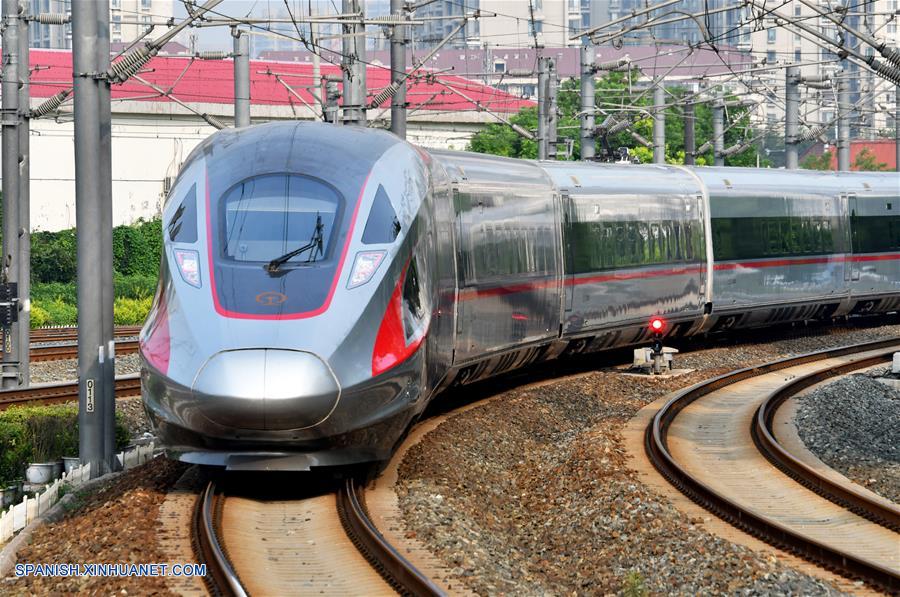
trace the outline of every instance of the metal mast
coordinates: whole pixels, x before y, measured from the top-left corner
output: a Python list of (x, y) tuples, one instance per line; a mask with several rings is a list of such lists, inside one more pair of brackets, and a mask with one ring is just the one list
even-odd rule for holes
[(549, 77), (547, 59), (540, 57), (538, 63), (538, 80), (537, 84), (538, 100), (538, 132), (537, 136), (538, 150), (538, 159), (543, 160), (547, 159), (548, 149), (549, 128), (547, 115), (548, 109), (547, 97), (549, 90)]
[(593, 45), (587, 43), (580, 48), (581, 84), (581, 119), (580, 123), (581, 151), (580, 156), (582, 160), (589, 160), (595, 157), (596, 150), (594, 137), (595, 119), (595, 54)]
[(849, 84), (843, 76), (837, 81), (838, 105), (838, 127), (837, 150), (837, 169), (840, 171), (850, 171), (850, 113), (852, 108), (850, 100)]
[(719, 97), (714, 101), (712, 109), (713, 121), (713, 144), (714, 166), (725, 166), (724, 153), (724, 118), (725, 104), (723, 98)]
[(665, 91), (662, 80), (654, 89), (653, 135), (653, 160), (655, 164), (665, 164)]
[[(342, 62), (343, 78), (343, 118), (344, 124), (364, 126), (366, 122), (366, 83), (365, 54), (365, 26), (354, 23), (343, 24), (342, 50), (343, 54)], [(359, 0), (342, 0), (342, 13), (346, 16), (351, 14), (358, 18), (362, 15)]]
[(800, 68), (796, 66), (791, 66), (786, 69), (785, 90), (785, 168), (798, 169), (799, 115), (800, 92), (799, 88), (800, 80)]
[(20, 15), (18, 36), (19, 48), (19, 75), (20, 85), (18, 103), (20, 117), (19, 122), (19, 203), (18, 214), (19, 224), (18, 257), (19, 272), (18, 281), (19, 313), (21, 320), (18, 337), (19, 366), (18, 370), (20, 383), (26, 386), (30, 385), (30, 259), (31, 255), (30, 236), (30, 81), (29, 22), (25, 17), (29, 2), (20, 0)]
[(19, 92), (19, 30), (18, 19), (19, 5), (18, 0), (2, 0), (3, 31), (2, 40), (3, 67), (2, 92), (2, 156), (2, 194), (3, 228), (2, 248), (3, 256), (1, 275), (2, 289), (0, 303), (4, 308), (0, 310), (4, 315), (2, 323), (3, 329), (2, 384), (3, 389), (16, 388), (19, 384), (19, 367), (21, 360), (19, 340), (20, 336), (19, 329), (18, 304), (15, 288), (19, 278), (19, 220), (18, 216), (20, 187), (19, 176)]
[[(100, 2), (76, 2), (72, 4), (75, 138), (76, 202), (78, 301), (79, 442), (81, 462), (91, 464), (91, 476), (96, 477), (107, 471), (113, 455), (104, 439), (105, 411), (109, 406), (104, 398), (106, 387), (115, 383), (105, 365), (108, 350), (103, 337), (105, 315), (112, 310), (104, 308), (103, 267), (104, 233), (105, 212), (110, 206), (104, 206), (105, 195), (99, 180), (103, 173), (110, 171), (100, 163), (106, 160), (101, 148), (101, 118), (98, 56), (103, 52), (98, 32)], [(108, 56), (108, 44), (105, 51)]]
[[(112, 149), (111, 126), (111, 85), (107, 76), (94, 77), (97, 88), (97, 102), (99, 151), (97, 161), (97, 201), (100, 219), (100, 229), (96, 239), (100, 244), (101, 258), (100, 262), (88, 262), (89, 266), (94, 263), (99, 263), (101, 299), (99, 306), (101, 335), (99, 345), (106, 348), (105, 355), (101, 354), (99, 358), (102, 382), (99, 386), (99, 403), (102, 416), (103, 460), (107, 470), (115, 470), (115, 399), (114, 276), (112, 229), (112, 178), (111, 159)], [(96, 0), (97, 37), (96, 52), (96, 67), (98, 73), (106, 73), (110, 66), (110, 17), (109, 0)], [(76, 221), (78, 207), (76, 198)], [(82, 275), (79, 269), (79, 284)]]
[[(407, 132), (406, 80), (406, 26), (397, 24), (392, 27), (390, 46), (391, 74), (392, 83), (396, 85), (397, 89), (391, 100), (391, 132), (405, 140)], [(404, 0), (390, 0), (390, 10), (392, 15), (399, 20), (405, 18), (406, 14), (404, 10)]]
[(234, 95), (234, 128), (241, 128), (250, 126), (250, 66), (249, 37), (236, 27), (232, 29), (233, 43)]
[(685, 156), (684, 161), (685, 165), (695, 165), (696, 140), (695, 135), (695, 103), (689, 102), (684, 105), (683, 111), (684, 125), (684, 136)]

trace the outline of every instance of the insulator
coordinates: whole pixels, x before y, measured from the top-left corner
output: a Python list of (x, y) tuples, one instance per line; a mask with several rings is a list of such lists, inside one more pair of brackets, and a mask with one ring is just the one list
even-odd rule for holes
[(876, 60), (871, 65), (876, 72), (885, 78), (897, 85), (900, 85), (900, 68), (895, 67)]
[(890, 63), (897, 67), (900, 67), (900, 52), (897, 48), (891, 47), (884, 45), (880, 50), (881, 55)]
[(70, 22), (71, 18), (69, 15), (60, 13), (40, 13), (35, 18), (36, 21), (41, 24), (54, 25), (63, 25)]
[(599, 126), (598, 128), (603, 129), (607, 129), (616, 124), (617, 122), (615, 118), (611, 114), (604, 119), (604, 120)]
[(809, 141), (813, 140), (817, 138), (826, 131), (828, 125), (818, 125), (801, 134), (798, 138), (802, 141)]
[(833, 88), (831, 84), (827, 82), (804, 82), (804, 85), (809, 88), (816, 89), (822, 89), (824, 90)]
[(227, 128), (227, 125), (220, 120), (214, 116), (206, 113), (201, 115), (204, 120), (211, 126), (219, 130)]
[(71, 93), (71, 90), (63, 90), (46, 100), (31, 112), (31, 117), (35, 119), (40, 118), (57, 110), (60, 106), (68, 97)]
[(696, 155), (700, 155), (706, 153), (712, 146), (712, 142), (708, 141), (695, 150), (694, 154)]
[(513, 123), (511, 126), (512, 129), (520, 135), (530, 140), (534, 140), (534, 135), (517, 124)]
[(637, 132), (630, 131), (631, 136), (640, 144), (646, 147), (650, 147), (651, 145), (649, 141)]
[(403, 25), (409, 22), (408, 20), (402, 17), (398, 17), (395, 13), (390, 15), (386, 15), (370, 17), (365, 20), (366, 24), (385, 25)]
[(623, 120), (625, 121), (618, 122), (608, 129), (608, 134), (612, 135), (620, 132), (628, 128), (632, 123), (628, 120)]
[(730, 156), (741, 152), (748, 148), (750, 144), (741, 143), (722, 150), (720, 156), (725, 157)]
[(599, 63), (595, 65), (596, 70), (611, 71), (619, 70), (624, 66), (630, 63), (630, 59), (624, 57), (616, 60)]
[(373, 109), (378, 107), (388, 99), (394, 96), (397, 92), (401, 84), (396, 82), (377, 93), (371, 102), (369, 108)]
[(196, 55), (199, 59), (206, 60), (219, 60), (224, 59), (230, 56), (230, 54), (224, 51), (202, 51)]
[(120, 83), (124, 82), (139, 71), (158, 51), (156, 48), (149, 48), (146, 46), (139, 46), (139, 47), (125, 55), (118, 61), (112, 64), (107, 72), (108, 77), (111, 83)]

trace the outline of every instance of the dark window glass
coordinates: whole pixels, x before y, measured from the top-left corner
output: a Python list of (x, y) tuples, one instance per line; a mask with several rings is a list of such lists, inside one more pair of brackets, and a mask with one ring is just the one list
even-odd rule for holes
[(362, 243), (367, 244), (383, 244), (393, 242), (397, 237), (401, 229), (399, 221), (383, 186), (379, 185), (362, 237)]
[(416, 335), (421, 327), (425, 315), (423, 286), (419, 277), (417, 258), (413, 256), (408, 266), (405, 277), (402, 295), (402, 319), (407, 342)]
[(223, 248), (225, 258), (240, 262), (265, 262), (312, 243), (317, 224), (321, 224), (321, 250), (316, 246), (291, 258), (288, 263), (302, 263), (324, 259), (328, 256), (340, 199), (336, 192), (326, 185), (306, 177), (279, 174), (254, 177), (232, 187), (225, 195), (222, 205), (224, 211)]
[(839, 230), (837, 219), (826, 216), (797, 217), (773, 216), (774, 217), (712, 218), (712, 224), (715, 259), (718, 261), (836, 253), (843, 250), (835, 231)]
[(198, 240), (197, 219), (196, 185), (193, 185), (175, 211), (168, 225), (168, 231), (169, 237), (172, 242), (186, 243), (194, 243)]

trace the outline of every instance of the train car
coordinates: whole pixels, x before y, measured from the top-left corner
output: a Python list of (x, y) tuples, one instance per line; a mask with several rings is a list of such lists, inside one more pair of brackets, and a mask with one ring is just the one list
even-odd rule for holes
[(897, 174), (831, 174), (751, 170), (527, 161), (458, 152), (424, 151), (385, 132), (313, 123), (273, 123), (239, 130), (220, 131), (201, 144), (186, 161), (163, 208), (164, 249), (159, 288), (141, 338), (143, 400), (156, 434), (174, 458), (233, 469), (295, 470), (384, 460), (427, 404), (441, 390), (568, 354), (641, 343), (651, 337), (650, 317), (664, 316), (668, 334), (677, 337), (730, 328), (895, 309), (900, 299), (900, 223), (892, 214), (900, 205)]

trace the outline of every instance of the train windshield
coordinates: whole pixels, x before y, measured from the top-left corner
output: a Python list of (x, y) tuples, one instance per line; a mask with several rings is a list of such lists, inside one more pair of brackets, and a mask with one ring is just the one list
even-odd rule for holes
[(328, 256), (336, 217), (341, 201), (336, 192), (327, 186), (312, 179), (300, 176), (279, 174), (254, 177), (236, 185), (227, 192), (223, 200), (224, 218), (223, 225), (224, 257), (235, 262), (268, 262), (284, 257), (283, 265), (290, 266), (312, 263)]

